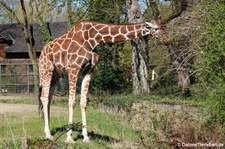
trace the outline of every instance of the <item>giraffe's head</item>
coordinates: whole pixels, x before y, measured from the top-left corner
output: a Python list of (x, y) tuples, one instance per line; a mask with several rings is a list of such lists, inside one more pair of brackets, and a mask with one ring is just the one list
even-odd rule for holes
[(170, 44), (169, 43), (169, 39), (167, 33), (165, 31), (165, 27), (161, 22), (161, 17), (158, 17), (154, 19), (150, 22), (145, 22), (145, 34), (148, 35), (152, 35), (157, 38), (166, 45)]

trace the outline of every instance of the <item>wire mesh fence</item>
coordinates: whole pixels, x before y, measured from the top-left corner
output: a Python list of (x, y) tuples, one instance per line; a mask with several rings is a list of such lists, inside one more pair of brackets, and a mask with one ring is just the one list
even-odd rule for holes
[(32, 93), (34, 92), (34, 88), (37, 84), (36, 85), (34, 79), (35, 75), (33, 69), (33, 64), (29, 63), (23, 64), (19, 63), (1, 64), (0, 62), (0, 90), (1, 94), (18, 93)]

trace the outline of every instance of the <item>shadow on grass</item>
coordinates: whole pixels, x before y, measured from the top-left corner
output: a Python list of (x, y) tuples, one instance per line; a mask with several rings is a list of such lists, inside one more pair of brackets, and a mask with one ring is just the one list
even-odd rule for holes
[[(96, 133), (92, 131), (93, 132), (89, 132), (88, 135), (91, 141), (92, 140), (100, 140), (111, 143), (118, 142), (119, 142), (119, 140), (109, 136)], [(76, 139), (75, 137), (75, 141), (81, 139), (83, 139), (83, 137), (80, 133), (77, 137)]]
[(57, 133), (61, 133), (59, 132), (64, 133), (65, 133), (70, 129), (74, 130), (72, 131), (82, 132), (82, 124), (78, 122), (79, 123), (74, 123), (67, 125), (65, 125), (61, 127), (57, 127), (51, 130), (51, 133), (53, 136)]
[[(58, 136), (54, 136), (55, 139), (53, 141), (46, 139), (27, 139), (26, 143), (29, 148), (52, 148), (50, 149), (59, 148), (64, 148), (69, 144), (66, 144), (60, 141), (59, 142), (57, 141), (61, 136), (65, 135), (67, 131), (71, 129), (79, 133), (76, 138), (74, 138), (75, 141), (84, 139), (83, 138), (82, 133), (82, 127), (81, 123), (75, 123), (68, 125), (63, 125), (65, 126), (55, 128), (51, 130), (51, 134), (53, 135), (57, 135), (55, 134), (58, 133), (60, 134)], [(93, 132), (94, 131), (88, 133), (88, 134), (91, 140), (102, 141), (108, 142), (109, 143), (113, 143), (118, 142), (120, 141), (112, 137), (105, 135), (103, 135)]]
[[(75, 123), (68, 125), (63, 125), (65, 126), (55, 128), (51, 130), (51, 134), (54, 135), (57, 133), (61, 133), (56, 139), (55, 141), (57, 141), (58, 138), (65, 134), (66, 134), (66, 132), (70, 129), (72, 129), (74, 131), (79, 132), (78, 136), (75, 138), (73, 139), (76, 141), (82, 139), (83, 139), (82, 132), (82, 124), (80, 123)], [(88, 133), (88, 135), (91, 140), (101, 140), (103, 141), (112, 143), (113, 142), (119, 142), (119, 140), (109, 136), (96, 133), (92, 131)]]

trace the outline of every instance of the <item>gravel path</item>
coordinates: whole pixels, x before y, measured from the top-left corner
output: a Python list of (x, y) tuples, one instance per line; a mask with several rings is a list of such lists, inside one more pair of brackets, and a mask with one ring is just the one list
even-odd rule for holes
[(37, 105), (27, 104), (10, 104), (0, 103), (0, 114), (12, 112), (32, 112), (30, 111), (35, 112), (36, 110), (36, 112), (38, 111), (38, 107)]

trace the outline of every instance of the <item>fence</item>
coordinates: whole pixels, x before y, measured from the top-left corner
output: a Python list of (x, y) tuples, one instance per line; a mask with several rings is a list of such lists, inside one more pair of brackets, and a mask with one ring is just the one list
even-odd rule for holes
[(33, 66), (31, 63), (23, 64), (17, 63), (19, 64), (14, 63), (6, 64), (1, 64), (0, 62), (0, 91), (2, 94), (11, 93), (30, 93), (34, 92), (34, 88), (36, 84), (35, 85), (34, 80), (35, 74), (34, 76)]

